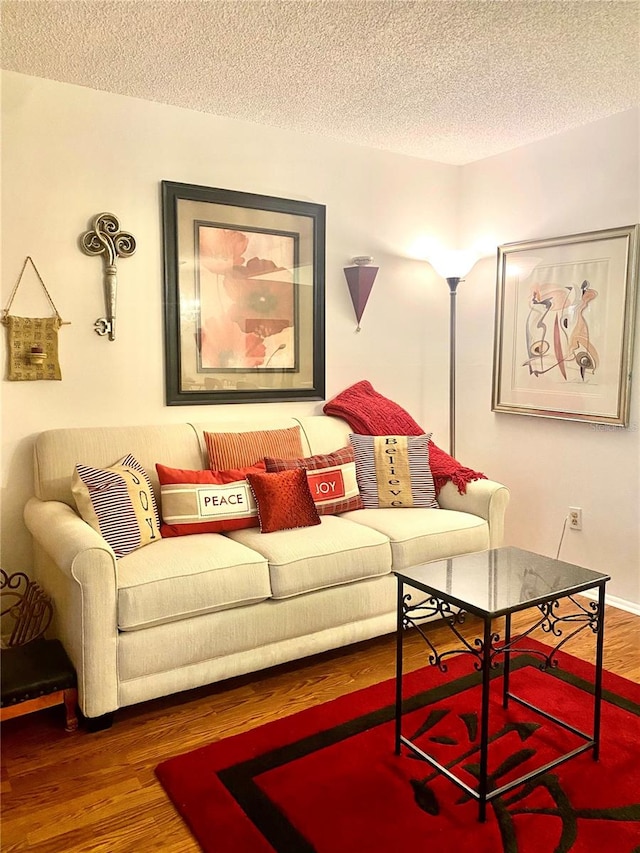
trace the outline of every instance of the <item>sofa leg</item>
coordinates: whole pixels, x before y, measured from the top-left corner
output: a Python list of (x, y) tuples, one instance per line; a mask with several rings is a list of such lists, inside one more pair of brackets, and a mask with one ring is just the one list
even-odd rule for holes
[(93, 718), (85, 718), (86, 730), (91, 733), (96, 733), (111, 728), (114, 718), (114, 712), (110, 712), (101, 716)]

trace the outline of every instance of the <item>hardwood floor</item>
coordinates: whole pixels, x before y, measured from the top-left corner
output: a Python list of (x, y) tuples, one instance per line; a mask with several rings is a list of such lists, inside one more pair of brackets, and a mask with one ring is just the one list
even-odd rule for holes
[[(53, 708), (8, 721), (2, 726), (2, 852), (33, 851), (40, 853), (153, 853), (196, 853), (199, 849), (155, 778), (154, 769), (159, 761), (394, 676), (395, 637), (388, 636), (235, 680), (118, 711), (113, 729), (98, 733), (64, 733), (64, 708)], [(608, 607), (606, 615), (605, 668), (640, 683), (640, 617)], [(405, 671), (426, 665), (425, 642), (416, 634), (408, 634), (405, 643)], [(594, 660), (594, 636), (588, 629), (568, 643), (567, 651), (588, 661)], [(427, 628), (432, 641), (443, 650), (454, 645), (449, 628), (433, 622)], [(525, 613), (513, 618), (514, 632), (532, 623)], [(478, 622), (470, 616), (464, 626), (465, 635), (477, 636)], [(535, 635), (544, 642), (546, 634)]]

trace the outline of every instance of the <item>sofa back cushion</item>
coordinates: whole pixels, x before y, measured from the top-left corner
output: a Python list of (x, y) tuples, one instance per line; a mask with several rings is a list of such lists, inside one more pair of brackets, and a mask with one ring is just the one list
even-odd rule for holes
[(340, 418), (323, 415), (312, 415), (296, 418), (297, 422), (300, 426), (303, 437), (310, 448), (310, 452), (303, 455), (329, 454), (349, 444), (349, 436), (352, 431), (347, 422)]
[(243, 432), (301, 427), (302, 452), (295, 456), (307, 456), (313, 453), (330, 453), (347, 444), (350, 429), (342, 419), (320, 415), (303, 417), (299, 419), (288, 416), (256, 416), (191, 424), (170, 424), (147, 426), (80, 427), (49, 430), (38, 434), (34, 448), (34, 493), (39, 499), (62, 501), (75, 509), (75, 503), (71, 490), (71, 480), (76, 464), (80, 463), (96, 467), (106, 467), (130, 453), (141, 463), (150, 479), (157, 501), (160, 497), (159, 485), (155, 465), (159, 463), (170, 467), (197, 470), (209, 467), (203, 432)]
[(200, 469), (204, 467), (199, 441), (194, 429), (189, 424), (168, 424), (155, 426), (67, 428), (45, 431), (37, 436), (34, 447), (34, 477), (35, 495), (42, 500), (54, 500), (63, 502), (76, 509), (71, 489), (73, 472), (77, 463), (97, 468), (105, 468), (129, 454), (133, 455), (145, 470), (154, 490), (156, 500), (159, 500), (159, 485), (155, 467), (157, 461), (175, 468)]

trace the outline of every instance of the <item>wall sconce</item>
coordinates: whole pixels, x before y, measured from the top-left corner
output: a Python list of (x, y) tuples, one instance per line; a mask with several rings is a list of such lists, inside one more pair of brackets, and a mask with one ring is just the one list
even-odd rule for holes
[(471, 270), (480, 257), (476, 254), (468, 251), (458, 250), (447, 251), (443, 250), (434, 254), (428, 261), (439, 275), (446, 279), (450, 292), (450, 321), (449, 344), (449, 454), (455, 457), (455, 437), (456, 419), (455, 415), (456, 401), (456, 298), (458, 285)]
[(361, 331), (360, 322), (377, 274), (379, 268), (371, 265), (373, 258), (369, 256), (360, 256), (352, 258), (354, 266), (343, 268), (348, 285), (357, 320), (356, 332)]
[(101, 213), (93, 219), (93, 229), (86, 232), (80, 238), (81, 249), (88, 255), (104, 255), (105, 266), (104, 275), (104, 287), (107, 317), (96, 320), (94, 327), (97, 334), (104, 335), (108, 333), (110, 342), (115, 339), (115, 328), (117, 281), (115, 258), (120, 257), (128, 257), (134, 254), (136, 250), (136, 241), (133, 235), (120, 230), (119, 220), (111, 213)]

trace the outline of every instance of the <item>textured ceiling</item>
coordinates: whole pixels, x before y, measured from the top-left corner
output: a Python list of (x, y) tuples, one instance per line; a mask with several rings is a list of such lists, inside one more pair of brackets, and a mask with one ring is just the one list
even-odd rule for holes
[(2, 0), (1, 66), (5, 69), (225, 116), (331, 137), (449, 163), (464, 164), (630, 108), (640, 101), (640, 1), (490, 0), (403, 2), (399, 0), (231, 0), (148, 0), (105, 2), (98, 0)]

